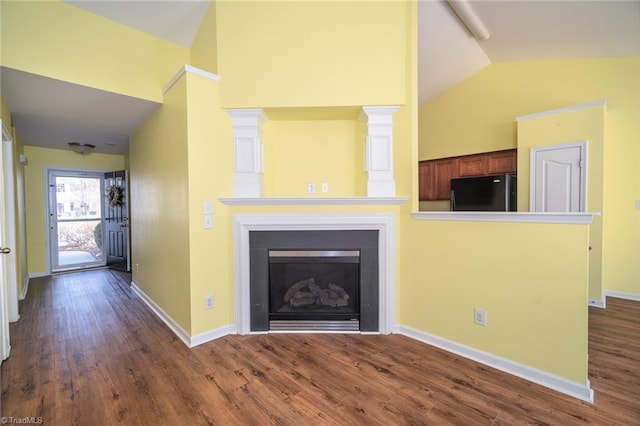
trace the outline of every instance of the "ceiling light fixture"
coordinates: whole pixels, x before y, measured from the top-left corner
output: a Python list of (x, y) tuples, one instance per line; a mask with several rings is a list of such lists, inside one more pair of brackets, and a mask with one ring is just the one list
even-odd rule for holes
[(472, 8), (468, 0), (448, 0), (446, 1), (475, 38), (479, 41), (487, 41), (490, 37), (490, 33), (479, 18)]
[(68, 144), (71, 150), (78, 153), (83, 154), (88, 154), (92, 152), (96, 147), (95, 145), (83, 143), (73, 142), (68, 142)]

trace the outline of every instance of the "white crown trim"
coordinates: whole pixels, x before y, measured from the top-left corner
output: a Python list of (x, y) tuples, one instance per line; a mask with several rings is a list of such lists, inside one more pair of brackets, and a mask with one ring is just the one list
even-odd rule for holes
[(186, 64), (181, 67), (175, 75), (171, 78), (167, 84), (163, 87), (162, 92), (163, 96), (182, 76), (182, 75), (188, 72), (214, 81), (219, 82), (222, 78), (218, 75)]
[(535, 113), (516, 117), (516, 121), (520, 121), (554, 115), (560, 113), (575, 111), (588, 108), (600, 106), (607, 106), (607, 100), (599, 100), (592, 102), (576, 105)]

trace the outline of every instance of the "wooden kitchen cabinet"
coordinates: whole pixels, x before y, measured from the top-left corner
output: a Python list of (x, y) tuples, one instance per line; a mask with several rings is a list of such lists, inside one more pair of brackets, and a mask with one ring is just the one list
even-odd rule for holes
[(459, 158), (458, 163), (458, 177), (466, 177), (486, 175), (487, 171), (488, 156), (482, 155), (472, 155), (470, 156), (466, 156)]
[(515, 173), (517, 169), (517, 149), (488, 153), (487, 156), (487, 174), (492, 175), (492, 174), (509, 173)]
[(433, 179), (433, 189), (435, 200), (445, 200), (450, 198), (450, 193), (451, 189), (450, 184), (451, 177), (457, 177), (458, 159), (445, 159), (443, 160), (438, 160), (434, 162)]
[(424, 160), (419, 162), (419, 201), (450, 200), (450, 182), (451, 178), (483, 176), (505, 173), (515, 173), (517, 169), (517, 149), (498, 151), (439, 159), (431, 160)]
[(433, 182), (433, 172), (434, 168), (432, 162), (419, 162), (419, 200), (430, 200), (435, 199), (435, 186), (430, 183)]

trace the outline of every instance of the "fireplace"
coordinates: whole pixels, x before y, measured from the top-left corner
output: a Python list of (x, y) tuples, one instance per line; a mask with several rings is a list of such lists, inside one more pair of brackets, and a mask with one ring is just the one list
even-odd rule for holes
[(253, 231), (249, 232), (250, 256), (250, 288), (251, 310), (250, 319), (251, 331), (316, 330), (341, 331), (379, 331), (379, 299), (378, 230), (349, 230), (345, 231)]
[(269, 250), (269, 330), (315, 327), (348, 330), (359, 330), (360, 305), (359, 300), (360, 250)]

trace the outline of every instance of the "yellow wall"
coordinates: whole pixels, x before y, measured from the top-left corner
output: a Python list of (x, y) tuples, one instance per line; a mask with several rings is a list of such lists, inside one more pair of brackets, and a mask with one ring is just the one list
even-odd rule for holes
[[(234, 153), (231, 117), (219, 107), (219, 83), (187, 73), (188, 123), (189, 232), (190, 240), (191, 332), (193, 336), (233, 323), (234, 314), (233, 295), (233, 263), (231, 239), (231, 219), (227, 208), (218, 201), (218, 197), (229, 196), (233, 179), (233, 157)], [(213, 228), (203, 229), (204, 201), (211, 201), (213, 205)], [(204, 298), (208, 295), (214, 296), (214, 309), (204, 310)]]
[(130, 168), (132, 262), (133, 282), (183, 328), (188, 332), (191, 327), (190, 309), (189, 220), (187, 138), (187, 111), (186, 80), (183, 75), (164, 96), (164, 104), (153, 113), (131, 137), (129, 156)]
[(119, 170), (123, 169), (123, 155), (95, 154), (81, 155), (71, 151), (45, 148), (33, 146), (24, 146), (24, 152), (29, 162), (24, 168), (25, 200), (26, 214), (27, 255), (28, 271), (30, 275), (46, 273), (46, 265), (47, 249), (45, 245), (45, 189), (46, 169), (71, 169), (104, 171)]
[(218, 1), (216, 5), (218, 40), (218, 70), (223, 79), (222, 90), (222, 106), (227, 107), (325, 106), (372, 105), (405, 104), (406, 33), (407, 23), (407, 3), (403, 1), (375, 2), (358, 0), (347, 2), (298, 1), (294, 2), (259, 1), (250, 2)]
[[(364, 173), (363, 154), (364, 141), (359, 132), (360, 123), (355, 120), (278, 121), (270, 120), (263, 127), (263, 135), (265, 166), (264, 178), (265, 196), (342, 196), (365, 195), (366, 189), (362, 177)], [(307, 191), (307, 183), (316, 183), (316, 193), (310, 195)], [(328, 183), (330, 190), (326, 193), (322, 193), (321, 188), (322, 181)]]
[(11, 113), (2, 96), (0, 96), (0, 118), (4, 124), (7, 129), (11, 129)]
[[(398, 322), (404, 325), (584, 384), (587, 379), (587, 302), (588, 226), (580, 225), (427, 221), (413, 221), (403, 228), (402, 260), (399, 266), (402, 272), (398, 306)], [(487, 325), (483, 327), (473, 323), (475, 306), (487, 311)]]
[(640, 252), (640, 226), (639, 213), (634, 209), (636, 200), (640, 199), (640, 170), (635, 163), (640, 154), (640, 57), (585, 59), (492, 64), (420, 108), (419, 159), (428, 159), (516, 147), (516, 130), (515, 117), (605, 99), (607, 103), (603, 164), (603, 211), (607, 214), (603, 218), (602, 281), (604, 289), (640, 295), (640, 264), (634, 260), (634, 253)]
[(60, 1), (3, 1), (1, 29), (2, 33), (2, 66), (95, 88), (155, 101), (162, 101), (161, 88), (173, 75), (179, 67), (190, 61), (190, 49), (165, 41)]
[(218, 73), (217, 55), (217, 37), (216, 30), (217, 26), (216, 17), (216, 5), (212, 2), (209, 6), (193, 42), (191, 48), (191, 65), (203, 70), (213, 73)]
[[(603, 210), (603, 159), (605, 116), (606, 106), (598, 106), (567, 112), (563, 112), (541, 117), (522, 120), (518, 122), (518, 171), (520, 176), (528, 177), (530, 173), (530, 151), (531, 147), (554, 145), (576, 142), (587, 142), (587, 148), (587, 211), (605, 214)], [(602, 222), (604, 216), (595, 216), (590, 227), (590, 235), (589, 244), (592, 249), (590, 253), (589, 298), (598, 301), (602, 300), (602, 235), (603, 231)], [(529, 211), (529, 199), (530, 191), (528, 179), (520, 179), (518, 183), (518, 211)]]

